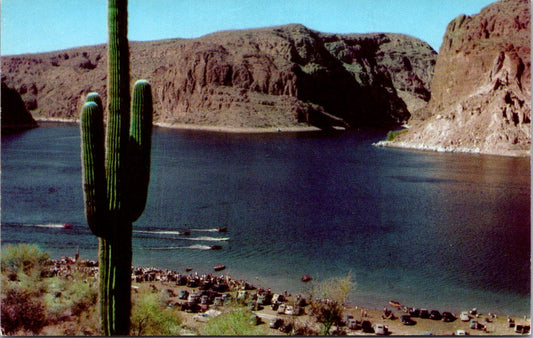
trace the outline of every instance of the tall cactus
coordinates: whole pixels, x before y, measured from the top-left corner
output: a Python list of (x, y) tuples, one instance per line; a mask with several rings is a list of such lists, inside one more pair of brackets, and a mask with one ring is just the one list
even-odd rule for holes
[(104, 131), (102, 99), (95, 93), (90, 93), (87, 97), (81, 115), (82, 174), (86, 216), (89, 227), (99, 240), (100, 308), (102, 335), (125, 335), (129, 334), (131, 305), (132, 223), (138, 219), (143, 212), (146, 202), (150, 170), (150, 158), (152, 123), (152, 100), (150, 84), (144, 80), (137, 81), (134, 87), (130, 118), (129, 65), (129, 50), (127, 36), (127, 0), (108, 0), (108, 29), (109, 33), (108, 56), (108, 89), (107, 130)]

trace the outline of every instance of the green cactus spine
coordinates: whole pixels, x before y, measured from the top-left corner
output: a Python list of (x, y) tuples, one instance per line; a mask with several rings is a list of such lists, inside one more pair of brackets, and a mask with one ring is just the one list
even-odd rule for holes
[(127, 36), (127, 0), (108, 0), (108, 27), (109, 33), (108, 56), (108, 81), (107, 130), (104, 130), (102, 101), (97, 93), (90, 93), (82, 110), (81, 119), (81, 146), (83, 186), (86, 218), (91, 231), (99, 238), (100, 311), (102, 331), (103, 335), (125, 335), (129, 334), (131, 302), (132, 223), (139, 218), (145, 207), (147, 196), (150, 171), (150, 158), (152, 123), (152, 104), (151, 87), (147, 81), (141, 80), (135, 84), (130, 113), (129, 70), (129, 50)]

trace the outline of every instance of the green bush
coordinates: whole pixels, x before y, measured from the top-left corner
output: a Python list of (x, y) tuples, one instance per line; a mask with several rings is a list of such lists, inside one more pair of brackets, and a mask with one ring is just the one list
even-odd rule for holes
[(60, 320), (64, 316), (73, 315), (78, 316), (85, 311), (89, 310), (96, 305), (98, 295), (98, 291), (96, 283), (91, 284), (81, 279), (78, 275), (71, 280), (67, 280), (56, 277), (47, 280), (47, 292), (44, 297), (48, 312), (51, 319)]
[(398, 136), (404, 133), (408, 132), (408, 129), (403, 129), (399, 130), (395, 130), (391, 131), (388, 132), (386, 137), (386, 141), (391, 142), (395, 140)]
[(323, 325), (323, 335), (329, 335), (331, 327), (334, 325), (339, 325), (342, 319), (344, 306), (348, 300), (349, 295), (356, 284), (351, 279), (351, 274), (342, 278), (332, 278), (321, 283), (314, 285), (311, 290), (311, 314), (317, 321)]
[(206, 323), (202, 333), (204, 335), (213, 335), (217, 336), (234, 335), (247, 336), (262, 335), (266, 335), (270, 332), (264, 327), (258, 326), (250, 320), (252, 315), (254, 315), (251, 311), (245, 308), (238, 308), (222, 314)]
[(133, 335), (178, 335), (181, 328), (181, 316), (177, 310), (168, 307), (168, 294), (164, 292), (159, 293), (151, 293), (139, 295), (134, 301), (131, 317), (131, 326), (130, 333)]
[(42, 270), (43, 270), (46, 263), (49, 259), (49, 255), (41, 250), (37, 245), (27, 244), (20, 244), (15, 246), (9, 245), (2, 248), (1, 269), (2, 273), (14, 273), (23, 272), (29, 276), (34, 270), (38, 270), (39, 275)]

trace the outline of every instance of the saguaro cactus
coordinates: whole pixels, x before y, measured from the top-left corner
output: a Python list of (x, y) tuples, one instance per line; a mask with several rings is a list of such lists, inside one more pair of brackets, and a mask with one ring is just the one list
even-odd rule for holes
[(152, 123), (152, 100), (150, 84), (144, 80), (137, 81), (134, 90), (130, 116), (129, 69), (129, 53), (127, 35), (127, 0), (108, 0), (108, 27), (109, 33), (108, 56), (108, 91), (107, 130), (104, 130), (102, 99), (95, 93), (89, 93), (81, 115), (82, 174), (86, 219), (91, 230), (99, 239), (100, 311), (103, 335), (125, 335), (129, 334), (131, 303), (132, 224), (142, 214), (146, 202), (150, 170), (150, 158)]

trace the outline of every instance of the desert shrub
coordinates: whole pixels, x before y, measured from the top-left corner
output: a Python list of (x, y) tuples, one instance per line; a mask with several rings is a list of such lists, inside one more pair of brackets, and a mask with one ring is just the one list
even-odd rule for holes
[(234, 308), (222, 314), (206, 323), (202, 333), (204, 335), (224, 336), (229, 335), (251, 336), (258, 335), (267, 335), (268, 331), (264, 327), (258, 326), (251, 320), (252, 312), (245, 308)]
[(46, 324), (45, 306), (41, 303), (40, 299), (33, 298), (28, 291), (16, 289), (8, 289), (2, 296), (1, 317), (1, 326), (4, 332), (9, 335), (21, 330), (25, 330), (34, 334), (38, 334)]
[(41, 250), (37, 245), (27, 244), (20, 244), (15, 246), (9, 245), (2, 248), (1, 267), (2, 273), (14, 273), (22, 272), (28, 275), (32, 274), (35, 269), (39, 274), (43, 270), (46, 263), (49, 259), (49, 255)]
[(82, 280), (81, 276), (76, 276), (70, 280), (61, 279), (57, 277), (51, 278), (47, 280), (48, 290), (44, 298), (51, 319), (59, 320), (64, 316), (78, 316), (83, 312), (88, 310), (96, 304), (98, 295), (98, 291), (96, 283), (91, 284), (86, 281)]
[(351, 275), (341, 278), (332, 278), (321, 283), (315, 284), (312, 288), (310, 293), (311, 303), (311, 314), (317, 321), (323, 325), (323, 335), (329, 335), (331, 327), (334, 325), (339, 325), (342, 320), (343, 310), (344, 306), (348, 300), (349, 294), (353, 289), (355, 284), (351, 279)]
[(402, 130), (396, 130), (390, 131), (388, 132), (386, 137), (386, 141), (392, 142), (393, 141), (400, 135), (407, 132), (409, 130), (405, 129), (400, 129)]
[(177, 310), (168, 307), (168, 294), (164, 292), (159, 293), (153, 293), (141, 294), (135, 297), (132, 308), (130, 333), (133, 335), (178, 335), (181, 325), (181, 317)]

